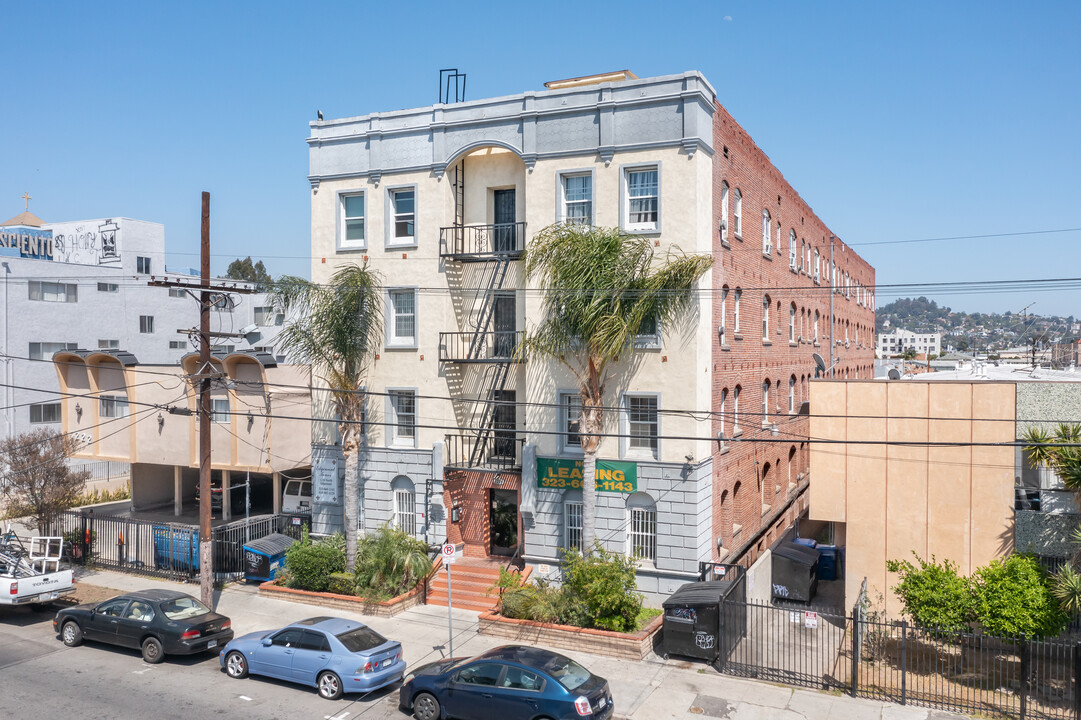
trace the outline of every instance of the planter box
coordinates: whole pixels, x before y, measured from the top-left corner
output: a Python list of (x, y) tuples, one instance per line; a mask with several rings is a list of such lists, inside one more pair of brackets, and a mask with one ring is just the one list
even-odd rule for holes
[(535, 622), (526, 620), (507, 618), (490, 611), (479, 614), (478, 623), (478, 632), (483, 635), (506, 638), (517, 643), (553, 647), (639, 661), (646, 657), (660, 639), (664, 615), (657, 616), (641, 631), (634, 633), (625, 633)]
[(404, 594), (386, 601), (370, 601), (361, 597), (323, 592), (316, 592), (284, 587), (273, 580), (260, 584), (258, 592), (261, 596), (333, 608), (375, 617), (391, 617), (424, 602), (424, 581), (420, 582), (414, 589)]

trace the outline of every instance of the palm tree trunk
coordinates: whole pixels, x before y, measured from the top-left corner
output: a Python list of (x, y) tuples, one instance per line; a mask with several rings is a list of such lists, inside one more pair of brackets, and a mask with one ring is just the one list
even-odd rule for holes
[(600, 435), (603, 425), (601, 398), (603, 390), (599, 385), (597, 374), (593, 372), (589, 383), (581, 394), (580, 435), (583, 454), (583, 488), (582, 533), (583, 555), (590, 555), (596, 536), (596, 458), (600, 443)]
[(355, 568), (357, 550), (358, 520), (358, 484), (359, 448), (355, 442), (349, 441), (344, 443), (345, 467), (344, 494), (344, 531), (346, 542), (346, 572), (353, 573)]

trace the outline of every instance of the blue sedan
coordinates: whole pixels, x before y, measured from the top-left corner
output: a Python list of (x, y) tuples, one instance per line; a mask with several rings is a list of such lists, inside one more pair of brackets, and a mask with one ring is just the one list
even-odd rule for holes
[(368, 692), (390, 685), (402, 678), (405, 666), (401, 644), (387, 639), (362, 623), (335, 617), (314, 617), (291, 624), (281, 630), (247, 634), (228, 643), (219, 654), (220, 663), (230, 677), (241, 679), (251, 673), (316, 687), (320, 696), (332, 700), (340, 698), (344, 693)]
[(430, 663), (412, 670), (399, 692), (399, 707), (406, 712), (412, 711), (417, 720), (438, 720), (443, 717), (463, 720), (534, 720), (539, 717), (560, 720), (609, 720), (614, 708), (607, 680), (594, 675), (574, 660), (541, 648), (521, 646), (501, 646), (473, 658), (457, 658)]

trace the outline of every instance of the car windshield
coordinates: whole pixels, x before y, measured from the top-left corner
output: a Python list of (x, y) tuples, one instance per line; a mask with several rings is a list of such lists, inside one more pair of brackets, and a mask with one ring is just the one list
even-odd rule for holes
[(209, 613), (209, 609), (199, 601), (191, 597), (181, 597), (173, 600), (165, 601), (160, 604), (160, 608), (167, 618), (174, 621), (192, 618)]
[(544, 670), (563, 685), (569, 691), (573, 691), (585, 684), (591, 678), (591, 673), (585, 668), (576, 662), (564, 656), (558, 655), (545, 663)]
[(360, 627), (355, 629), (347, 631), (336, 636), (339, 641), (351, 652), (364, 652), (387, 642), (386, 638), (368, 627)]

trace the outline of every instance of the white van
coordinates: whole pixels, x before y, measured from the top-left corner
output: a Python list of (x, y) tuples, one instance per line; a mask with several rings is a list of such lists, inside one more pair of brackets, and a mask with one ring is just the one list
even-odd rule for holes
[(282, 505), (282, 514), (311, 513), (311, 505), (312, 486), (310, 480), (289, 480), (286, 485)]

